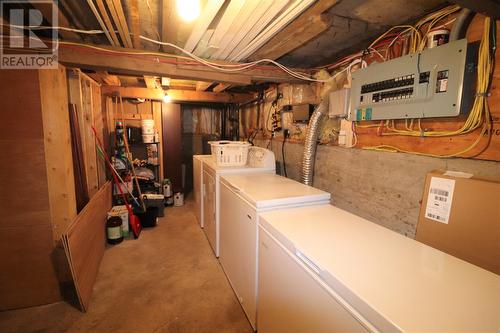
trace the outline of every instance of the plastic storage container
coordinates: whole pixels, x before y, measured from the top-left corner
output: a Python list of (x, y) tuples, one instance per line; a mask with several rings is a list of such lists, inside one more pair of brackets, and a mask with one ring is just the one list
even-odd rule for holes
[(158, 214), (159, 218), (164, 216), (164, 196), (161, 194), (143, 194), (143, 199), (146, 206), (147, 207), (157, 207), (158, 209)]
[(211, 148), (211, 153), (215, 156), (216, 162), (218, 166), (243, 166), (247, 163), (248, 150), (251, 145), (247, 142), (241, 141), (209, 141)]

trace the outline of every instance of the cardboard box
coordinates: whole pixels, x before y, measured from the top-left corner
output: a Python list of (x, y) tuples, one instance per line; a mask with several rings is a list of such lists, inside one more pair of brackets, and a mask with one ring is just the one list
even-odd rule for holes
[(454, 172), (433, 171), (427, 175), (424, 189), (416, 235), (416, 240), (500, 275), (500, 182), (476, 178), (469, 174)]

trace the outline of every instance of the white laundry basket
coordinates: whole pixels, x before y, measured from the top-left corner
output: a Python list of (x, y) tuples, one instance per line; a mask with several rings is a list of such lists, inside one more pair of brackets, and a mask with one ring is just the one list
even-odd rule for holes
[(244, 166), (247, 162), (248, 150), (251, 145), (247, 142), (241, 141), (209, 141), (211, 148), (212, 155), (214, 155), (218, 166)]

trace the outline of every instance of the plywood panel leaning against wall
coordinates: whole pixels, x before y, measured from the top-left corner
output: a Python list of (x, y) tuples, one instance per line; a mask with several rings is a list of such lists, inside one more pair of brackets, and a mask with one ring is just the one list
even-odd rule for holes
[(0, 222), (0, 266), (2, 267), (0, 277), (0, 310), (52, 303), (61, 299), (59, 283), (53, 261), (54, 245), (64, 228), (76, 215), (73, 172), (69, 134), (68, 118), (65, 69), (61, 67), (56, 70), (0, 70), (0, 99), (2, 103), (2, 118), (0, 134), (0, 148), (6, 159), (0, 174), (0, 207), (4, 215)]
[(111, 209), (111, 183), (107, 182), (99, 190), (68, 228), (63, 237), (63, 243), (70, 266), (78, 297), (82, 310), (86, 311), (89, 305), (93, 287), (105, 249), (106, 237), (104, 232), (105, 228), (107, 212)]

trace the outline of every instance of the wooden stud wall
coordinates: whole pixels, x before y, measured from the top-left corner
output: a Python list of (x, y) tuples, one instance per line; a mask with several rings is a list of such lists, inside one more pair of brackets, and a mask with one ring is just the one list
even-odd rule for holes
[(101, 89), (98, 83), (77, 70), (73, 70), (73, 72), (68, 75), (70, 103), (75, 105), (77, 111), (82, 142), (82, 147), (85, 164), (86, 176), (89, 197), (91, 198), (106, 181), (106, 170), (104, 162), (97, 153), (94, 134), (91, 127), (94, 126), (101, 140), (107, 141), (105, 133), (108, 133), (108, 117), (105, 111), (102, 107)]

